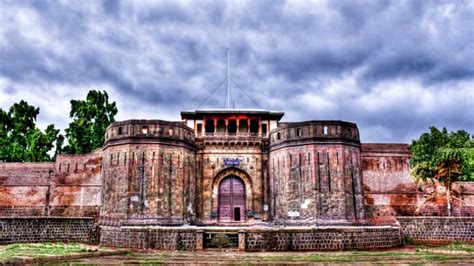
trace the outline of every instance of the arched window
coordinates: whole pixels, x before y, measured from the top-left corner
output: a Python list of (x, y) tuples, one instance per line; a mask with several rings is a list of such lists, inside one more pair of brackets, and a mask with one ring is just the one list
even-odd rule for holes
[(256, 119), (251, 119), (250, 122), (250, 133), (253, 134), (258, 134), (259, 132), (259, 121)]
[(220, 118), (217, 122), (217, 124), (216, 133), (220, 134), (224, 134), (226, 131), (226, 124), (225, 120), (221, 119)]
[(173, 136), (173, 128), (169, 128), (168, 130), (168, 134), (169, 136)]
[(328, 127), (326, 126), (324, 126), (323, 130), (323, 134), (326, 135), (328, 135)]
[(228, 133), (231, 134), (235, 134), (237, 131), (237, 121), (233, 119), (232, 119), (228, 121)]
[(277, 140), (280, 140), (281, 139), (281, 135), (279, 131), (277, 134)]
[(122, 127), (118, 127), (118, 135), (122, 135), (123, 134)]
[(215, 122), (211, 119), (207, 119), (209, 120), (206, 120), (205, 128), (205, 132), (208, 134), (213, 134), (215, 130), (214, 123)]
[(142, 128), (142, 134), (148, 134), (148, 127), (145, 125), (143, 125)]
[(298, 137), (302, 137), (302, 133), (303, 133), (301, 128), (297, 128), (296, 131), (296, 136)]

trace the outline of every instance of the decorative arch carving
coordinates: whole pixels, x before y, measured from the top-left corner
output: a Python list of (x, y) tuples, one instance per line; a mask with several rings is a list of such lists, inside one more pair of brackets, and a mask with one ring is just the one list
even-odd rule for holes
[(218, 203), (219, 185), (223, 179), (231, 175), (239, 177), (243, 181), (245, 185), (246, 193), (246, 210), (254, 210), (254, 200), (253, 186), (251, 178), (249, 174), (245, 171), (239, 168), (235, 167), (229, 167), (222, 170), (218, 173), (216, 175), (213, 179), (212, 188), (212, 209), (214, 210), (218, 208)]

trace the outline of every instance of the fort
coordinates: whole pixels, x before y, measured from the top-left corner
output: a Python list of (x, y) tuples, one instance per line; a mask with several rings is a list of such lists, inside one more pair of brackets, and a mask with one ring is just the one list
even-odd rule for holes
[(474, 241), (474, 182), (455, 183), (454, 192), (463, 202), (454, 201), (453, 209), (454, 217), (447, 217), (445, 197), (439, 197), (416, 212), (416, 207), (429, 187), (414, 183), (409, 166), (410, 153), (407, 144), (385, 144), (361, 143), (357, 124), (341, 121), (328, 121), (280, 122), (285, 113), (258, 109), (200, 109), (181, 112), (181, 121), (145, 120), (131, 120), (114, 122), (106, 129), (104, 146), (88, 154), (78, 155), (58, 155), (54, 163), (0, 163), (0, 243), (27, 242), (39, 242), (53, 239), (82, 241), (118, 247), (197, 250), (208, 248), (234, 248), (251, 251), (264, 250), (330, 250), (380, 248), (401, 245), (403, 237), (411, 237), (420, 241)]

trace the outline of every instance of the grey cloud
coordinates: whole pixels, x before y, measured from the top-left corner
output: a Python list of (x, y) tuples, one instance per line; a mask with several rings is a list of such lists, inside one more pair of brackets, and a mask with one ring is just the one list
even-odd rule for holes
[[(0, 89), (10, 102), (20, 100), (14, 90), (35, 93), (39, 83), (45, 92), (61, 89), (93, 88), (108, 85), (118, 97), (119, 110), (127, 110), (122, 118), (132, 118), (141, 113), (139, 109), (156, 111), (161, 114), (177, 113), (172, 117), (155, 117), (165, 119), (177, 119), (179, 110), (195, 108), (226, 76), (226, 48), (231, 47), (232, 78), (264, 108), (286, 110), (287, 119), (341, 119), (358, 122), (364, 141), (406, 142), (432, 125), (466, 129), (473, 132), (474, 100), (474, 5), (467, 1), (330, 1), (326, 3), (257, 1), (197, 2), (74, 1), (64, 4), (52, 1), (4, 1), (8, 7), (0, 27)], [(231, 82), (236, 107), (256, 107), (253, 102)], [(201, 107), (222, 107), (225, 91), (222, 87)], [(442, 112), (415, 97), (434, 97), (432, 105), (440, 105)], [(397, 92), (382, 94), (385, 84), (396, 86)], [(318, 103), (302, 103), (308, 95), (320, 98)], [(52, 118), (59, 124), (68, 124), (66, 115), (62, 121)], [(25, 22), (36, 17), (34, 26)], [(417, 94), (409, 91), (414, 89), (406, 86), (416, 86)], [(460, 98), (459, 89), (468, 94)], [(443, 94), (454, 95), (451, 100)], [(42, 110), (55, 106), (41, 106)], [(52, 108), (49, 113), (56, 114)]]

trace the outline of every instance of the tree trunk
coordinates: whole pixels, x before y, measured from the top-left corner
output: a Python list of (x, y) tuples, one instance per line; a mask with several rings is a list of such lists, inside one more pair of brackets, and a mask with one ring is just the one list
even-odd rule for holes
[(447, 202), (448, 216), (451, 216), (452, 214), (451, 208), (452, 210), (451, 201), (451, 196), (450, 198), (451, 190), (451, 165), (448, 165), (448, 180), (446, 194), (447, 198)]

